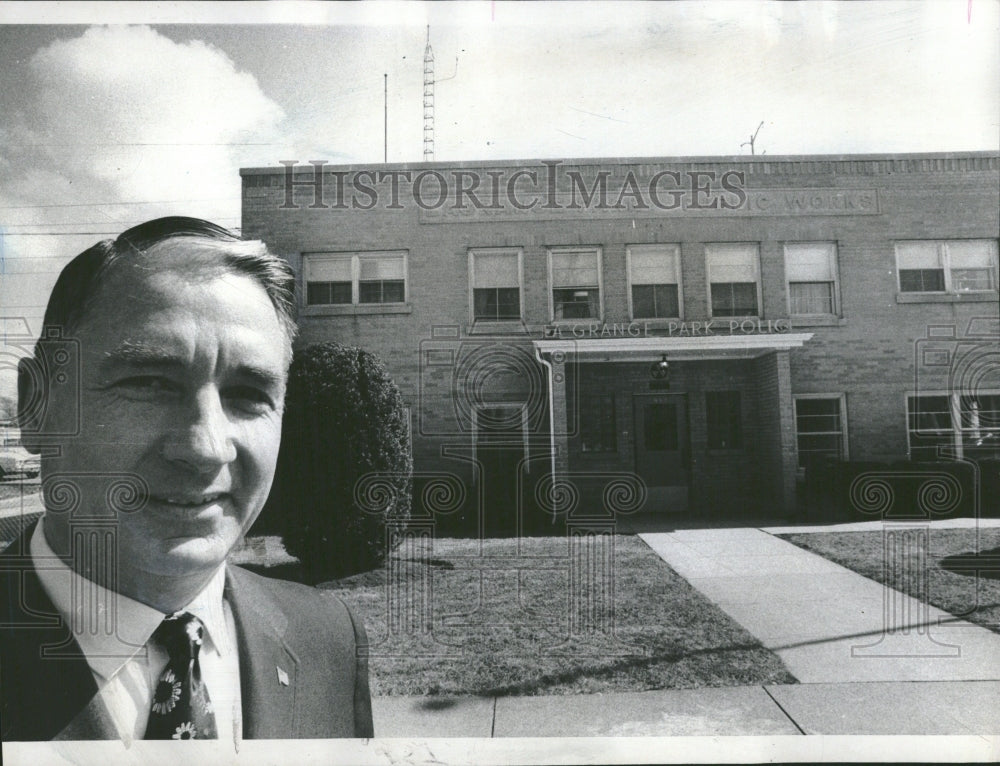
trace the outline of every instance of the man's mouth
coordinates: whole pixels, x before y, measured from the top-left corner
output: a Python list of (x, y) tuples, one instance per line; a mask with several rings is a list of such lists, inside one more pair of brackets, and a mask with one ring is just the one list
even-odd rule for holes
[(198, 509), (225, 500), (230, 496), (226, 493), (220, 492), (212, 493), (154, 496), (153, 499), (163, 504), (176, 507), (179, 509)]

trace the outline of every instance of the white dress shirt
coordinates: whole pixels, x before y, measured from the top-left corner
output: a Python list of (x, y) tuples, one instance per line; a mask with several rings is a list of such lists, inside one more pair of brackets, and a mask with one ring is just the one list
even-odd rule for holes
[[(156, 609), (98, 585), (75, 572), (57, 557), (45, 539), (42, 522), (37, 525), (31, 540), (31, 555), (42, 586), (80, 646), (94, 675), (101, 696), (124, 742), (143, 738), (157, 680), (168, 663), (167, 652), (150, 638), (166, 615)], [(205, 634), (199, 657), (201, 674), (214, 708), (219, 738), (238, 742), (242, 736), (239, 661), (235, 623), (229, 606), (223, 598), (226, 567), (222, 564), (202, 591), (180, 611), (190, 612), (204, 622)]]

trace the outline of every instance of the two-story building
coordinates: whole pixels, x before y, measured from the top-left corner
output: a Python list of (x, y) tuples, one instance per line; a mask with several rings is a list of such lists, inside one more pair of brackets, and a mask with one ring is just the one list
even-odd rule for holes
[[(794, 508), (797, 476), (818, 456), (892, 461), (933, 456), (941, 446), (961, 458), (1000, 440), (1000, 347), (998, 343), (998, 233), (1000, 222), (1000, 156), (993, 152), (908, 155), (668, 158), (331, 166), (317, 161), (243, 170), (243, 236), (262, 239), (297, 271), (301, 344), (330, 340), (366, 348), (380, 356), (409, 404), (417, 476), (458, 475), (464, 492), (498, 508), (531, 495), (544, 508), (572, 502), (565, 489), (602, 501), (691, 514), (764, 513)], [(636, 500), (618, 477), (639, 476), (646, 489)]]

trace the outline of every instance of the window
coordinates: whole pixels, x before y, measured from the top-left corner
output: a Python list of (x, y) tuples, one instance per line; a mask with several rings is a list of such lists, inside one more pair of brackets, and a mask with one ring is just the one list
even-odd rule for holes
[(706, 401), (707, 435), (708, 449), (737, 449), (742, 447), (741, 397), (739, 391), (710, 391), (705, 393)]
[(998, 457), (1000, 450), (1000, 393), (979, 394), (953, 392), (944, 394), (922, 395), (910, 395), (907, 399), (909, 451), (911, 460), (938, 460), (941, 456), (972, 457)]
[(337, 255), (311, 254), (304, 257), (307, 305), (338, 304), (352, 304), (352, 256)]
[(553, 320), (599, 319), (601, 315), (600, 290), (600, 253), (596, 248), (585, 250), (550, 250), (551, 281), (552, 287), (552, 312)]
[(706, 258), (710, 291), (711, 313), (713, 317), (759, 316), (759, 261), (758, 246), (754, 244), (712, 244), (706, 246)]
[(908, 396), (908, 413), (909, 455), (911, 460), (937, 460), (940, 447), (952, 453), (955, 449), (955, 442), (950, 399), (950, 395), (926, 396)]
[(405, 266), (404, 257), (399, 254), (361, 254), (357, 255), (359, 266), (358, 289), (358, 302), (363, 304), (380, 303), (401, 303), (405, 301)]
[(785, 265), (789, 299), (789, 313), (793, 315), (835, 315), (837, 311), (837, 251), (835, 243), (813, 242), (815, 243), (790, 243), (785, 245)]
[(473, 321), (507, 321), (521, 319), (520, 291), (520, 250), (472, 250), (470, 254), (470, 282), (472, 286)]
[(675, 245), (636, 245), (628, 248), (628, 273), (630, 286), (631, 314), (632, 319), (667, 318), (677, 318), (681, 317), (680, 302), (680, 278), (679, 247)]
[(306, 305), (335, 305), (404, 303), (406, 299), (406, 254), (402, 252), (368, 252), (364, 253), (315, 253), (305, 254), (303, 267), (306, 286)]
[(580, 435), (581, 451), (586, 452), (615, 452), (617, 448), (617, 435), (615, 417), (615, 402), (613, 394), (585, 394), (580, 396)]
[(847, 453), (845, 436), (846, 432), (842, 397), (798, 396), (795, 400), (795, 411), (799, 466), (807, 467), (821, 459), (827, 457), (839, 460), (847, 458)]
[(908, 293), (933, 292), (956, 293), (966, 293), (997, 290), (997, 240), (953, 240), (937, 241), (923, 240), (896, 242), (896, 253), (900, 292)]
[(961, 444), (963, 454), (967, 457), (1000, 457), (1000, 394), (959, 395), (959, 409), (961, 425)]

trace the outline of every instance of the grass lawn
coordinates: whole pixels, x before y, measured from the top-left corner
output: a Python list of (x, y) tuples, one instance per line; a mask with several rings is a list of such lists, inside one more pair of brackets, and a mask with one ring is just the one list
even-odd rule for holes
[(884, 568), (884, 538), (882, 532), (831, 532), (784, 534), (780, 537), (874, 580), (887, 584), (912, 596), (969, 621), (1000, 633), (1000, 569), (980, 570), (978, 578), (974, 572), (950, 571), (949, 567), (955, 562), (969, 559), (977, 550), (995, 559), (1000, 553), (1000, 528), (981, 529), (935, 529), (928, 532), (927, 578), (900, 577), (891, 583)]
[(0, 500), (11, 498), (20, 497), (23, 495), (32, 495), (40, 492), (40, 484), (37, 480), (31, 483), (22, 483), (16, 480), (0, 482)]
[[(631, 690), (795, 683), (779, 659), (676, 574), (636, 536), (614, 536), (613, 566), (604, 569), (595, 564), (589, 574), (571, 583), (567, 539), (559, 537), (486, 540), (436, 539), (430, 558), (425, 551), (396, 551), (401, 576), (393, 579), (402, 594), (390, 614), (385, 568), (323, 585), (356, 608), (365, 621), (371, 643), (371, 680), (374, 695), (423, 695), (434, 694), (517, 695), (568, 694)], [(411, 606), (414, 630), (400, 629), (400, 603)], [(602, 585), (611, 582), (613, 599), (602, 599)], [(613, 604), (613, 621), (600, 605)], [(423, 611), (430, 619), (415, 619)]]

